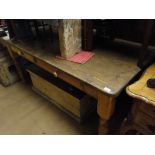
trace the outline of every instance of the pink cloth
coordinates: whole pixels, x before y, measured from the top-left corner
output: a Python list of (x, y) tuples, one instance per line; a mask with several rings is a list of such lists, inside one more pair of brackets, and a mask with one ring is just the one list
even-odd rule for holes
[(77, 53), (69, 58), (63, 58), (59, 56), (55, 56), (60, 59), (64, 59), (70, 61), (82, 64), (86, 63), (91, 57), (92, 59), (92, 55), (93, 57), (95, 53), (84, 51), (80, 51), (82, 52)]

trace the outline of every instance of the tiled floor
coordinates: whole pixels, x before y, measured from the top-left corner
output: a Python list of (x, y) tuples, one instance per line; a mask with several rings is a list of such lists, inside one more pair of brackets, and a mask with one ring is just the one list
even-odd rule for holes
[(95, 113), (88, 121), (81, 125), (71, 118), (68, 115), (61, 111), (51, 103), (34, 92), (33, 92), (31, 88), (20, 82), (17, 83), (9, 87), (4, 87), (0, 84), (0, 134), (96, 134), (97, 132), (97, 117)]

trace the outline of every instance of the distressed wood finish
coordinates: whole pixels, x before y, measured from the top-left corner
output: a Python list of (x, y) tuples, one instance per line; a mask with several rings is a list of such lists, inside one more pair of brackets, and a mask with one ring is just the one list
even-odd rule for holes
[(61, 56), (66, 58), (71, 56), (75, 54), (75, 53), (80, 51), (81, 49), (81, 20), (65, 19), (61, 20), (59, 20), (59, 40), (60, 46)]
[(115, 98), (107, 95), (103, 95), (102, 93), (98, 93), (98, 100), (97, 111), (100, 117), (99, 124), (98, 129), (99, 127), (99, 134), (107, 134), (108, 132), (108, 122), (112, 115), (115, 107)]
[[(155, 64), (153, 64), (149, 67), (148, 67), (139, 80), (137, 81), (133, 84), (127, 87), (126, 91), (128, 95), (132, 97), (133, 98), (134, 104), (132, 108), (132, 110), (128, 116), (122, 128), (123, 133), (127, 132), (127, 130), (130, 130), (134, 128), (134, 126), (136, 131), (142, 134), (155, 134), (155, 125), (154, 121), (155, 115), (155, 92), (154, 88), (148, 88), (146, 83), (148, 79), (153, 78), (155, 78), (155, 72), (154, 74), (155, 68)], [(129, 127), (126, 127), (127, 126)]]
[(24, 57), (30, 61), (34, 63), (40, 67), (53, 74), (56, 73), (59, 78), (67, 82), (81, 90), (94, 97), (98, 100), (97, 108), (100, 119), (99, 129), (99, 133), (104, 134), (108, 133), (108, 121), (112, 115), (114, 110), (115, 104), (115, 98), (119, 95), (121, 91), (128, 83), (140, 70), (136, 65), (136, 59), (132, 57), (127, 56), (123, 53), (117, 53), (116, 51), (106, 50), (95, 50), (95, 56), (90, 60), (86, 63), (82, 65), (64, 60), (60, 60), (56, 58), (54, 53), (48, 49), (47, 45), (45, 49), (40, 48), (40, 46), (36, 43), (13, 43), (6, 37), (2, 38), (4, 39), (0, 38), (0, 42), (1, 41), (11, 47), (11, 52)]
[[(86, 63), (82, 65), (77, 63), (70, 62), (65, 60), (60, 60), (55, 57), (56, 55), (50, 51), (52, 49), (48, 49), (48, 47), (44, 49), (40, 48), (41, 47), (36, 44), (38, 43), (21, 43), (11, 44), (13, 43), (8, 41), (11, 45), (11, 47), (12, 51), (39, 65), (44, 66), (51, 72), (52, 68), (54, 68), (63, 72), (63, 74), (66, 74), (78, 80), (79, 81), (83, 82), (104, 93), (113, 96), (118, 96), (121, 91), (136, 74), (140, 71), (139, 66), (138, 68), (136, 64), (137, 62), (136, 58), (131, 57), (127, 56), (123, 53), (117, 53), (116, 51), (108, 50), (104, 50), (97, 49), (92, 52), (95, 52), (95, 56)], [(104, 88), (106, 87), (111, 91), (106, 91), (108, 90)]]

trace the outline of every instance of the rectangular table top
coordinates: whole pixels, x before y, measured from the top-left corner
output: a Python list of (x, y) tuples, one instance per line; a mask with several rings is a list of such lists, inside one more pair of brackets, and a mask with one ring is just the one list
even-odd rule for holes
[(6, 42), (12, 45), (13, 46), (15, 46), (23, 51), (28, 53), (55, 67), (84, 82), (109, 95), (115, 96), (119, 95), (121, 91), (135, 75), (140, 72), (140, 68), (138, 67), (137, 66), (137, 60), (136, 58), (132, 56), (126, 55), (125, 51), (123, 52), (119, 52), (114, 50), (98, 49), (92, 51), (96, 54), (89, 61), (84, 64), (80, 64), (64, 60), (61, 60), (57, 58), (55, 52), (51, 50), (48, 46), (41, 47), (39, 44), (27, 42), (28, 43), (14, 43), (9, 40), (8, 37), (2, 37), (0, 41)]

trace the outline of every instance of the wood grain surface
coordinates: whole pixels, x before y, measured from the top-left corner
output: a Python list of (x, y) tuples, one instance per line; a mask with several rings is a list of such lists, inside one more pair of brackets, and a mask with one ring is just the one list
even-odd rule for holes
[(36, 43), (38, 42), (31, 42), (23, 43), (21, 42), (17, 43), (13, 43), (6, 38), (3, 38), (3, 42), (7, 43), (6, 42), (14, 47), (23, 53), (26, 53), (40, 60), (41, 60), (47, 64), (57, 68), (64, 72), (65, 73), (74, 77), (83, 82), (84, 82), (98, 90), (112, 96), (118, 96), (121, 91), (128, 83), (140, 70), (137, 66), (137, 59), (131, 56), (125, 55), (125, 51), (120, 53), (113, 50), (97, 49), (92, 52), (95, 52), (95, 56), (86, 63), (82, 65), (64, 60), (57, 59), (55, 56), (56, 56), (55, 52), (49, 49), (47, 45), (45, 48), (40, 48), (42, 47)]

